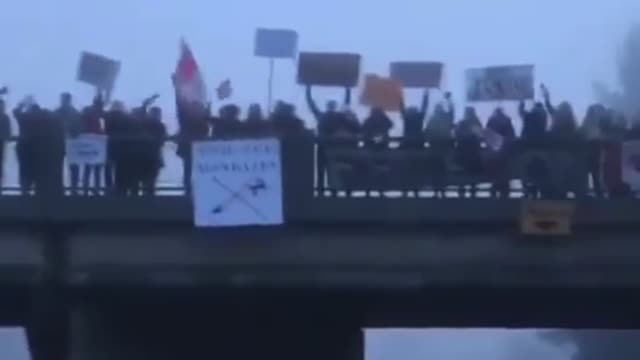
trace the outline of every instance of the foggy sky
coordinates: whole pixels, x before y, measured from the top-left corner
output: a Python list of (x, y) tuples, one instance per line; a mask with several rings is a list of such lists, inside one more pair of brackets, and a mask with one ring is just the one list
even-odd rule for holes
[[(114, 97), (135, 106), (150, 93), (158, 92), (162, 95), (161, 104), (172, 113), (173, 104), (170, 74), (174, 69), (178, 53), (178, 39), (185, 35), (203, 69), (210, 89), (226, 78), (232, 79), (235, 92), (232, 101), (244, 106), (252, 102), (266, 103), (267, 60), (252, 57), (255, 27), (291, 28), (300, 32), (300, 50), (323, 51), (355, 51), (364, 55), (363, 72), (387, 73), (389, 61), (398, 60), (439, 60), (447, 64), (444, 87), (453, 91), (462, 106), (463, 72), (466, 68), (492, 65), (535, 63), (537, 80), (546, 82), (557, 102), (569, 98), (580, 112), (592, 99), (591, 82), (596, 79), (611, 82), (615, 78), (613, 60), (617, 45), (640, 7), (637, 0), (586, 1), (580, 0), (453, 0), (443, 1), (403, 0), (370, 2), (337, 0), (309, 1), (285, 0), (235, 0), (221, 3), (203, 0), (159, 1), (147, 0), (19, 0), (4, 0), (11, 5), (0, 12), (0, 31), (3, 35), (0, 81), (9, 85), (13, 91), (11, 99), (15, 104), (26, 94), (33, 93), (42, 105), (56, 105), (60, 91), (69, 90), (85, 105), (93, 94), (90, 87), (74, 82), (79, 51), (86, 50), (100, 53), (122, 61), (123, 66)], [(284, 60), (277, 63), (275, 97), (295, 102), (303, 115), (307, 112), (300, 89), (295, 83), (295, 63)], [(342, 97), (337, 88), (318, 92), (318, 100)], [(416, 92), (410, 99), (418, 100)]]
[[(591, 81), (600, 80), (613, 84), (615, 79), (614, 57), (617, 45), (636, 14), (640, 14), (640, 0), (449, 0), (445, 1), (421, 0), (368, 1), (344, 0), (303, 1), (299, 0), (244, 0), (222, 1), (200, 0), (3, 0), (0, 15), (1, 52), (0, 59), (0, 82), (11, 87), (10, 106), (31, 93), (44, 106), (55, 106), (61, 91), (72, 91), (79, 106), (88, 103), (93, 94), (90, 87), (74, 82), (79, 52), (85, 50), (99, 53), (122, 61), (122, 69), (114, 96), (132, 106), (156, 91), (162, 95), (161, 102), (171, 126), (173, 103), (170, 75), (178, 57), (178, 41), (182, 35), (189, 41), (203, 70), (210, 90), (225, 78), (231, 78), (234, 89), (233, 102), (245, 106), (252, 102), (266, 103), (267, 61), (252, 57), (255, 27), (291, 28), (300, 32), (300, 50), (360, 52), (364, 57), (363, 72), (387, 73), (388, 62), (396, 60), (442, 60), (447, 66), (444, 88), (452, 90), (462, 106), (462, 75), (465, 68), (493, 65), (532, 63), (536, 66), (536, 79), (548, 85), (555, 100), (571, 100), (580, 113), (592, 99)], [(449, 332), (427, 332), (410, 336), (400, 332), (389, 332), (383, 335), (376, 334), (369, 353), (371, 360), (423, 359), (435, 352), (443, 359), (504, 359), (506, 346), (511, 336), (501, 332), (464, 332), (458, 340), (443, 339)], [(303, 115), (306, 111), (300, 89), (295, 83), (294, 61), (277, 61), (275, 97), (295, 102)], [(15, 339), (0, 331), (0, 359), (12, 358)], [(343, 96), (340, 90), (317, 91), (319, 101)], [(518, 333), (522, 336), (531, 338), (531, 333)], [(419, 96), (415, 92), (408, 102)]]

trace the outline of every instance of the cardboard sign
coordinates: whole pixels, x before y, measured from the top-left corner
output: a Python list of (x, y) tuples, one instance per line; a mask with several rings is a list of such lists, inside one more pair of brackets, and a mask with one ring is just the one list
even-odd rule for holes
[(298, 34), (295, 30), (275, 29), (262, 29), (260, 28), (256, 30), (255, 39), (255, 45), (254, 54), (259, 57), (276, 58), (293, 58), (296, 56), (298, 45)]
[(81, 54), (77, 75), (77, 80), (94, 86), (99, 89), (111, 92), (114, 86), (120, 70), (120, 62), (108, 58), (103, 56), (86, 52)]
[(520, 65), (516, 66), (504, 66), (475, 69), (470, 69), (466, 71), (466, 92), (468, 101), (492, 101), (533, 99), (534, 95), (534, 82), (533, 65)]
[(193, 197), (195, 225), (201, 227), (223, 227), (265, 225), (278, 225), (283, 223), (282, 177), (280, 143), (278, 139), (257, 139), (255, 140), (205, 141), (193, 143)]
[(402, 84), (398, 81), (388, 78), (380, 77), (369, 73), (365, 78), (364, 89), (361, 98), (361, 103), (366, 106), (376, 107), (381, 108), (386, 111), (398, 111), (402, 100), (403, 92)]
[(357, 54), (341, 53), (318, 53), (305, 52), (300, 53), (298, 67), (298, 76), (297, 80), (299, 84), (306, 85), (353, 87), (357, 85), (360, 72), (360, 68), (361, 56)]
[(390, 77), (402, 83), (405, 88), (439, 88), (442, 78), (443, 64), (439, 62), (394, 62), (390, 64)]
[(107, 153), (107, 136), (95, 134), (84, 134), (75, 138), (67, 139), (66, 142), (66, 154), (68, 164), (87, 165), (98, 165), (106, 163)]
[(547, 236), (571, 235), (571, 230), (572, 218), (574, 213), (575, 207), (574, 203), (567, 201), (527, 200), (523, 202), (521, 218), (521, 232), (526, 235)]

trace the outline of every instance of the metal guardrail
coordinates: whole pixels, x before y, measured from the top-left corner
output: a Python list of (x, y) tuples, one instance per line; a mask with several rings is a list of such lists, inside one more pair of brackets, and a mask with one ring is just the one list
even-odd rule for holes
[[(286, 173), (282, 178), (303, 177), (308, 186), (308, 191), (317, 197), (344, 197), (429, 198), (433, 197), (456, 198), (464, 196), (487, 198), (498, 195), (492, 188), (497, 179), (485, 169), (470, 175), (456, 160), (457, 145), (453, 140), (436, 152), (429, 142), (422, 139), (411, 139), (411, 148), (404, 147), (407, 139), (391, 138), (374, 147), (364, 139), (341, 140), (308, 136), (282, 139), (289, 146), (283, 146), (283, 159), (293, 160), (298, 164), (294, 170), (283, 161)], [(502, 195), (506, 197), (522, 197), (528, 193), (527, 186), (523, 180), (523, 156), (545, 158), (555, 169), (563, 174), (557, 177), (571, 177), (576, 184), (582, 182), (580, 191), (563, 190), (569, 197), (585, 195), (606, 196), (605, 192), (594, 184), (596, 179), (589, 179), (589, 160), (586, 156), (605, 143), (575, 141), (571, 143), (548, 141), (534, 143), (519, 140), (510, 144), (501, 157), (508, 174), (502, 174)], [(181, 159), (176, 155), (177, 143), (184, 140), (174, 136), (166, 138), (162, 151), (164, 166), (160, 171), (154, 196), (181, 196), (186, 194), (182, 179), (183, 168)], [(19, 177), (19, 166), (16, 156), (16, 142), (21, 139), (13, 137), (6, 142), (4, 154), (4, 174), (1, 193), (5, 196), (25, 194), (21, 191)], [(91, 183), (87, 187), (72, 188), (68, 163), (63, 168), (65, 194), (84, 196), (109, 195), (111, 189)], [(443, 157), (445, 169), (436, 171), (431, 166), (438, 157)], [(490, 158), (490, 150), (482, 143), (481, 152), (482, 162)], [(441, 176), (439, 185), (433, 186), (434, 175)], [(34, 195), (33, 191), (27, 191), (25, 195)], [(302, 163), (305, 171), (299, 168)]]

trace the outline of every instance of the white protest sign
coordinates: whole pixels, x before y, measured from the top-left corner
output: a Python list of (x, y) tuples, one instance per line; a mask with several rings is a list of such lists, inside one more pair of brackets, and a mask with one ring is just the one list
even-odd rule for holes
[(115, 60), (110, 59), (104, 56), (87, 52), (82, 52), (80, 58), (77, 75), (77, 80), (92, 85), (101, 90), (104, 90), (110, 93), (113, 89), (120, 70), (120, 62)]
[(193, 142), (193, 184), (194, 222), (197, 227), (220, 227), (262, 225), (278, 225), (283, 223), (282, 180), (280, 154), (280, 143), (278, 139), (258, 139), (254, 140), (208, 141)]
[(107, 153), (107, 137), (103, 135), (91, 134), (84, 134), (74, 138), (66, 140), (66, 155), (68, 164), (89, 165), (96, 165), (106, 163)]
[(534, 82), (533, 65), (517, 65), (513, 66), (502, 66), (466, 70), (466, 92), (468, 101), (491, 101), (532, 99), (534, 96)]
[(254, 56), (272, 58), (295, 58), (297, 52), (298, 42), (298, 36), (297, 32), (293, 30), (277, 29), (256, 29)]

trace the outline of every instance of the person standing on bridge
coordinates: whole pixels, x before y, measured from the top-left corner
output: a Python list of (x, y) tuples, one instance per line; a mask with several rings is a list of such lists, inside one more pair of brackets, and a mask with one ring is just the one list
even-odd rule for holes
[[(314, 100), (312, 94), (312, 88), (309, 84), (306, 89), (306, 100), (309, 108), (317, 123), (317, 131), (320, 141), (316, 149), (316, 185), (322, 193), (325, 189), (325, 179), (328, 165), (326, 152), (328, 146), (335, 146), (334, 139), (340, 144), (344, 139), (344, 133), (358, 133), (357, 127), (355, 129), (348, 115), (344, 112), (339, 110), (338, 102), (332, 100), (328, 102), (325, 111), (321, 111)], [(344, 104), (345, 108), (349, 108), (351, 103), (351, 88), (345, 88), (345, 93)]]
[[(82, 131), (82, 125), (80, 112), (73, 106), (72, 97), (71, 93), (65, 92), (60, 96), (60, 106), (55, 110), (54, 115), (57, 121), (62, 123), (64, 127), (66, 138), (74, 138), (80, 135)], [(78, 164), (69, 164), (68, 166), (70, 177), (71, 192), (74, 196), (77, 192), (79, 183), (80, 169)]]
[[(92, 105), (87, 107), (83, 110), (81, 118), (82, 126), (82, 133), (87, 134), (105, 135), (104, 119), (104, 104), (102, 95), (99, 90), (97, 94), (94, 98)], [(104, 165), (95, 165), (85, 165), (83, 171), (83, 187), (85, 195), (90, 195), (91, 191), (95, 195), (99, 195), (102, 184), (102, 172), (104, 168)], [(91, 178), (93, 174), (93, 188), (91, 188)]]
[(18, 161), (19, 173), (19, 179), (22, 195), (29, 195), (33, 189), (35, 182), (35, 169), (36, 163), (34, 147), (38, 145), (35, 141), (35, 131), (38, 124), (37, 110), (32, 97), (25, 97), (13, 110), (13, 115), (18, 125), (19, 135), (16, 147), (16, 156)]
[(10, 139), (11, 135), (11, 123), (9, 115), (6, 112), (6, 104), (4, 99), (0, 98), (0, 187), (4, 186), (4, 176), (5, 154), (6, 143)]

